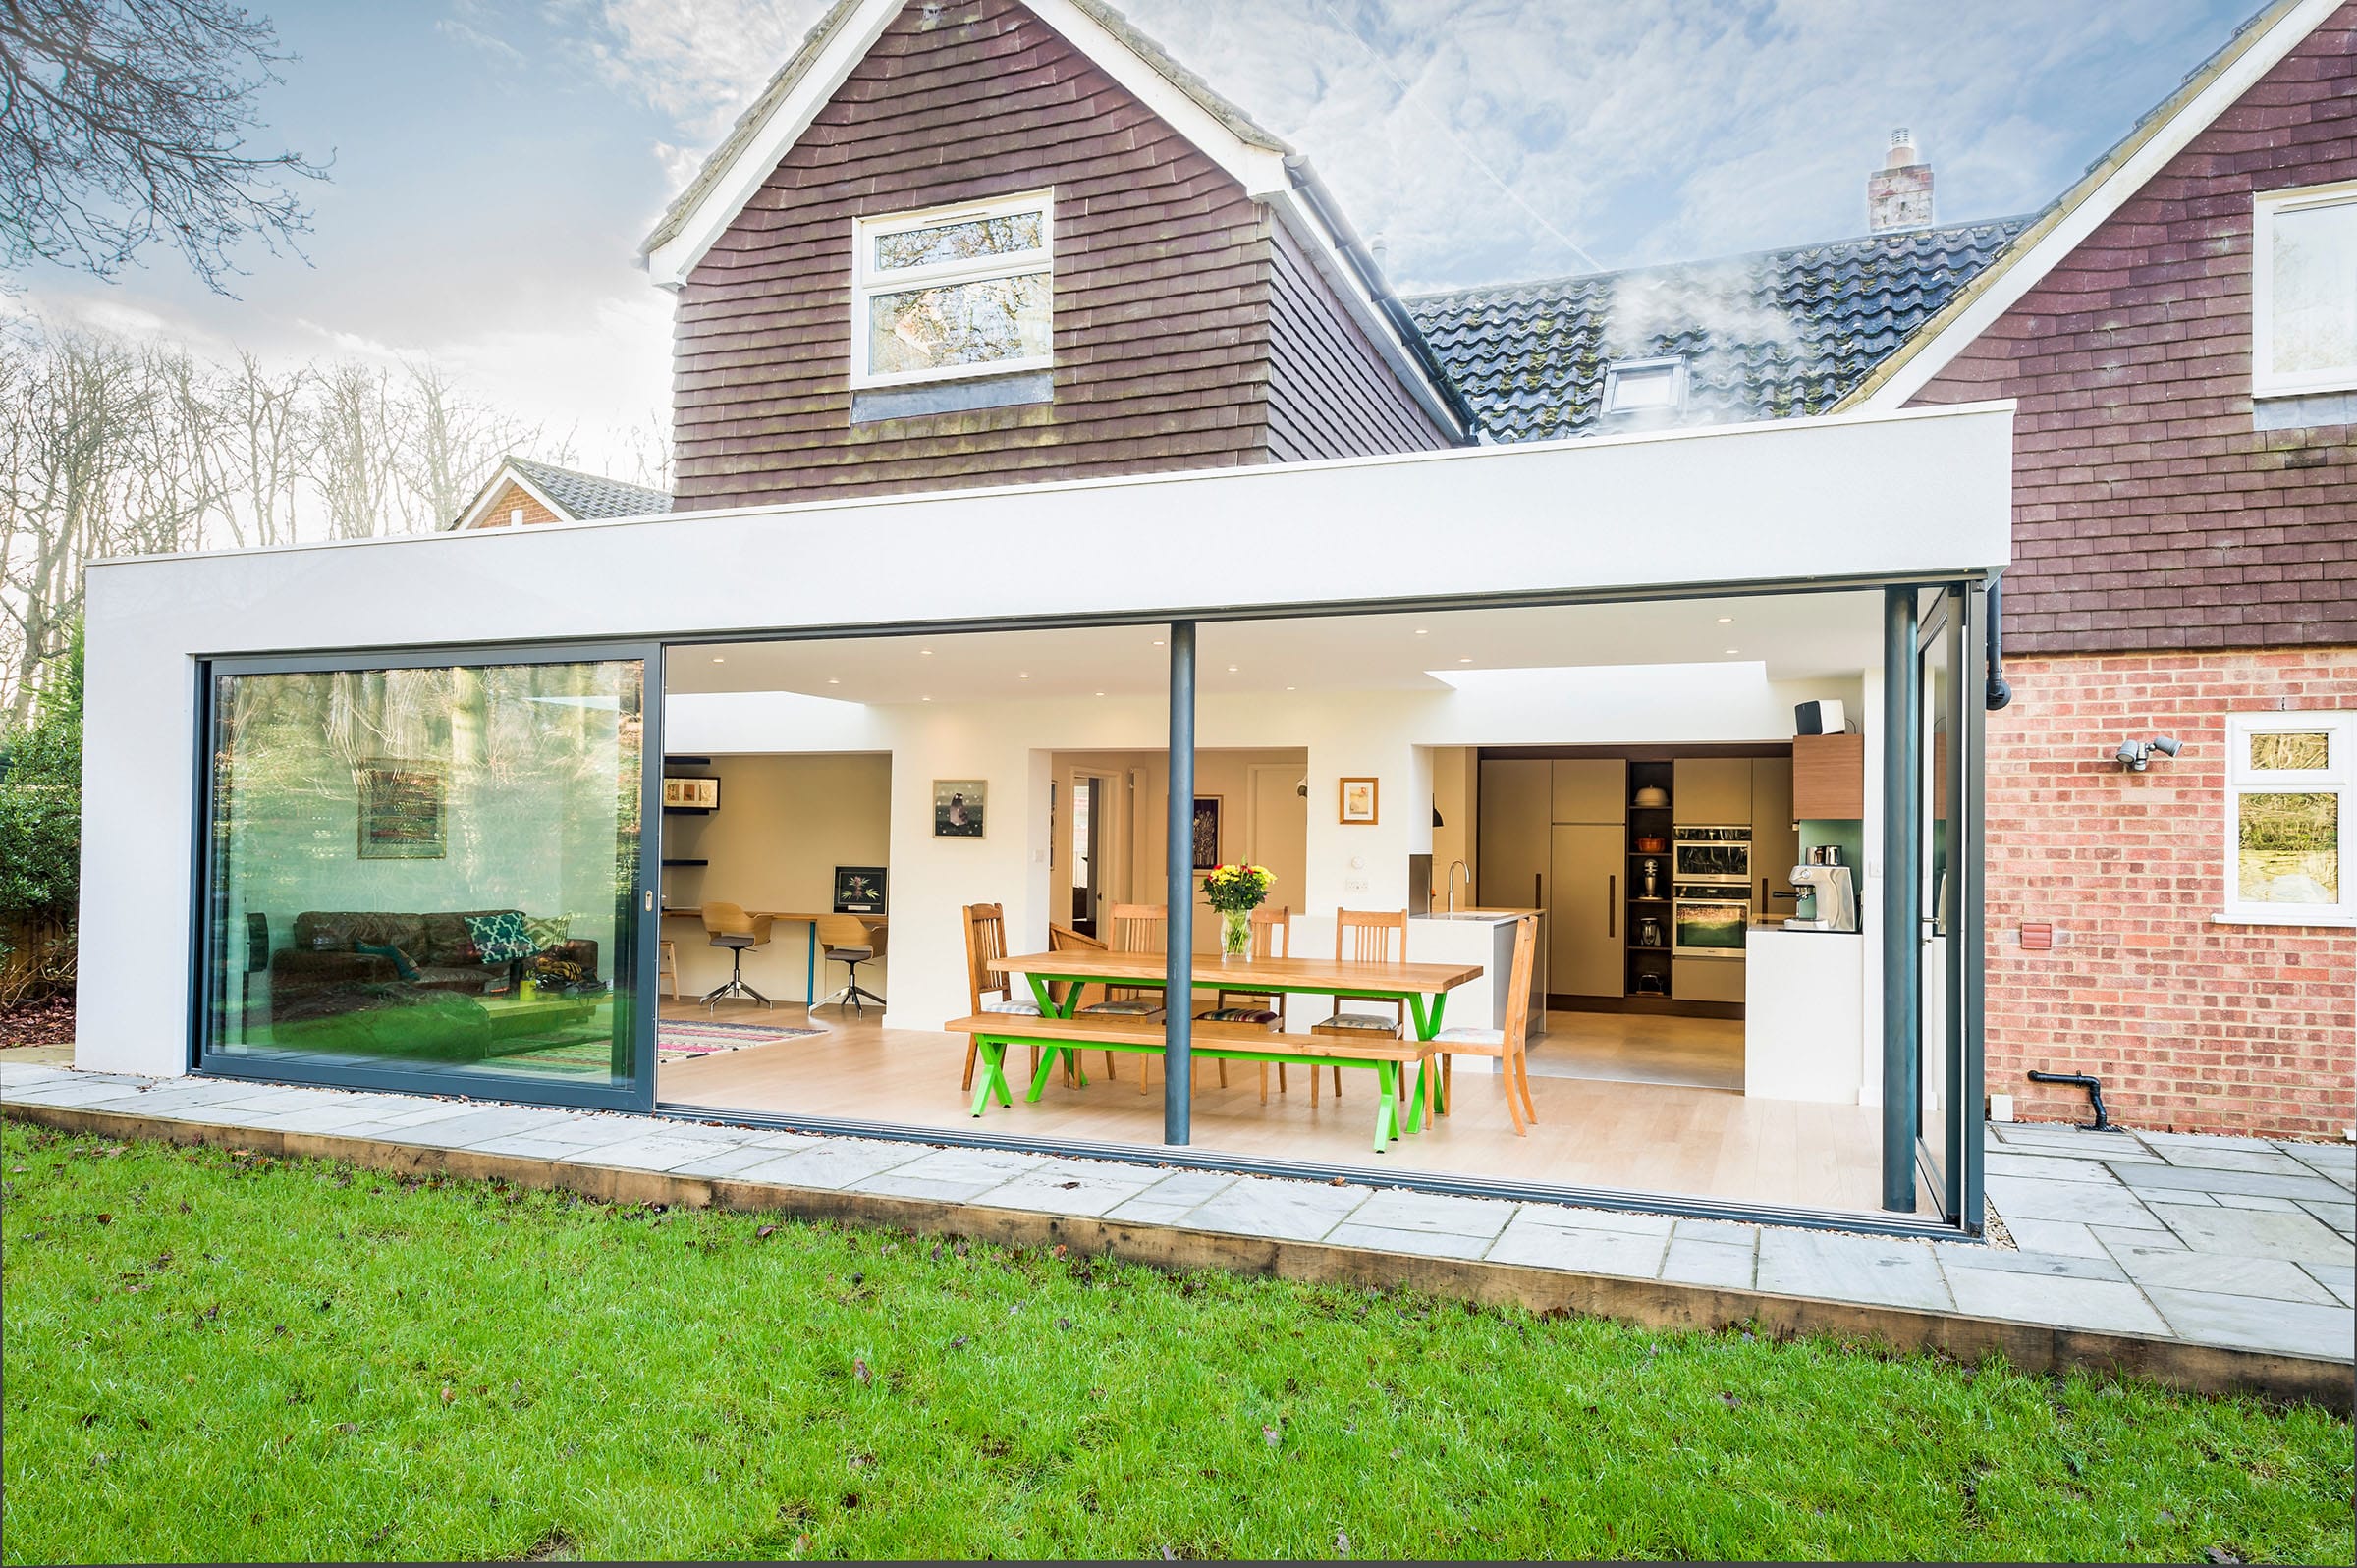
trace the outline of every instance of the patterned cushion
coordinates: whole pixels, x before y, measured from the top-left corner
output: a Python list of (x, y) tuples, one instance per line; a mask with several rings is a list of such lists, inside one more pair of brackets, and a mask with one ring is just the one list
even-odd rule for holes
[(1436, 1044), (1457, 1043), (1495, 1047), (1504, 1046), (1506, 1038), (1503, 1030), (1465, 1026), (1443, 1029), (1434, 1038)]
[(523, 916), (515, 910), (489, 915), (467, 915), (465, 920), (469, 940), (485, 964), (496, 964), (532, 956), (539, 950), (526, 928)]
[(1233, 1022), (1254, 1024), (1264, 1026), (1278, 1022), (1280, 1016), (1277, 1012), (1263, 1008), (1238, 1006), (1216, 1009), (1196, 1015), (1202, 1021)]
[(545, 951), (568, 940), (570, 933), (570, 916), (533, 917), (523, 916), (523, 928), (534, 945), (536, 951)]
[(1086, 1014), (1147, 1017), (1160, 1016), (1164, 1010), (1159, 1002), (1143, 999), (1127, 999), (1097, 1003), (1079, 1008), (1078, 1013)]
[(1397, 1035), (1400, 1026), (1396, 1019), (1382, 1015), (1336, 1013), (1313, 1027), (1319, 1029), (1355, 1030), (1377, 1031)]
[(1042, 1010), (1035, 1002), (1001, 997), (985, 999), (979, 1011), (986, 1013), (1031, 1016), (1042, 1016)]

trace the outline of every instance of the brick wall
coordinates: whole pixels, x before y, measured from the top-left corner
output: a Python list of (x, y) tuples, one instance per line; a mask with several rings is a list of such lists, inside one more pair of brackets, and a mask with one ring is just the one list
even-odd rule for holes
[(477, 526), (485, 529), (510, 526), (512, 513), (519, 508), (522, 514), (521, 521), (527, 526), (563, 520), (557, 514), (511, 480), (485, 513)]
[[(2092, 1073), (2102, 1079), (2111, 1115), (2131, 1125), (2178, 1130), (2336, 1138), (2357, 1120), (2357, 932), (2341, 929), (2214, 924), (2224, 893), (2225, 714), (2289, 708), (2357, 709), (2357, 647), (2243, 653), (2006, 659), (2015, 702), (1988, 719), (1987, 1081), (1991, 1093), (2011, 1093), (2024, 1119), (2084, 1117), (2084, 1095), (2026, 1082), (2027, 1069)], [(2123, 737), (2174, 734), (2185, 752), (2141, 774), (2123, 773), (2110, 757)], [(2022, 921), (2053, 921), (2056, 945), (2048, 952), (2022, 949)]]
[(2014, 563), (2004, 581), (2008, 647), (2049, 653), (2357, 643), (2357, 426), (2256, 430), (2251, 383), (2253, 193), (2357, 179), (2357, 3), (2341, 6), (1924, 389), (1918, 404), (2016, 398)]

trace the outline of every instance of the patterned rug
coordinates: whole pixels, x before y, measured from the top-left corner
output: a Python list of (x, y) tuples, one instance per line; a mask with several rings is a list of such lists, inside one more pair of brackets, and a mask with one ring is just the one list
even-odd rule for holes
[(713, 1022), (663, 1018), (657, 1028), (660, 1062), (673, 1062), (758, 1046), (774, 1044), (828, 1033), (823, 1028)]

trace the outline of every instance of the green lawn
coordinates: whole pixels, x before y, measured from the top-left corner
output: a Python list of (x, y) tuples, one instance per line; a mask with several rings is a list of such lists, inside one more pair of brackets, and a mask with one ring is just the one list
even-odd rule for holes
[(5, 1560), (14, 1562), (314, 1558), (1312, 1555), (2091, 1558), (2352, 1560), (2350, 1428), (2330, 1416), (1801, 1344), (1652, 1332), (1392, 1294), (1305, 1288), (720, 1214), (624, 1208), (478, 1183), (411, 1183), (337, 1164), (67, 1138), (10, 1123), (5, 1149)]

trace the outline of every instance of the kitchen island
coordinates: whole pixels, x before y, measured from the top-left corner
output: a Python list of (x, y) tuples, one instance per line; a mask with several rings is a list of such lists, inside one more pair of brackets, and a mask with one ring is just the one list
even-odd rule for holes
[(1757, 924), (1748, 930), (1745, 971), (1744, 1092), (1749, 1097), (1851, 1105), (1860, 1104), (1865, 1059), (1864, 939), (1860, 933), (1788, 930), (1779, 924)]

